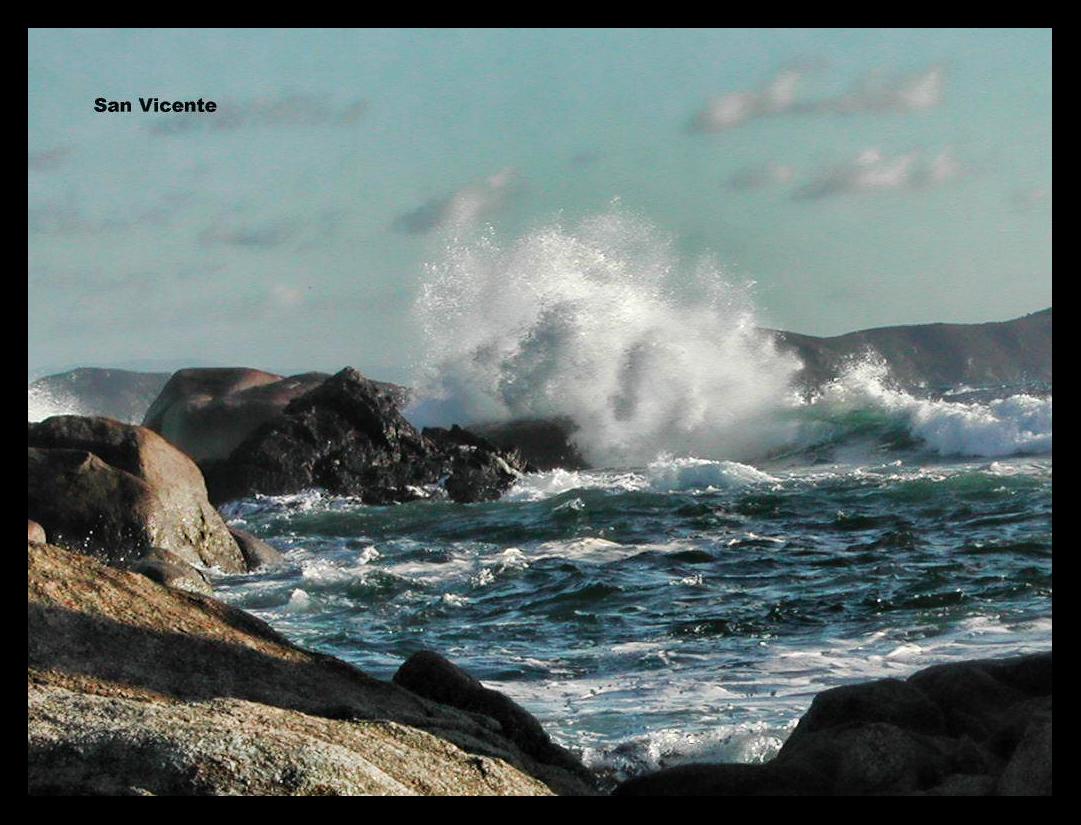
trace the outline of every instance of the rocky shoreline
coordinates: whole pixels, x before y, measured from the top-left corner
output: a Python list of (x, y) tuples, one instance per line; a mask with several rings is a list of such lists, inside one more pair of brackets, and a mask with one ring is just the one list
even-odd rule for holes
[[(431, 650), (405, 661), (391, 682), (378, 681), (340, 660), (298, 648), (257, 618), (217, 601), (202, 570), (249, 571), (281, 562), (276, 549), (224, 523), (214, 504), (236, 497), (300, 491), (315, 486), (380, 504), (433, 496), (473, 502), (497, 497), (532, 465), (517, 447), (520, 438), (532, 456), (571, 458), (567, 423), (540, 422), (484, 436), (458, 428), (417, 431), (400, 415), (401, 388), (373, 382), (348, 368), (333, 376), (284, 377), (252, 371), (184, 371), (168, 383), (146, 417), (160, 432), (101, 417), (61, 416), (28, 426), (28, 793), (125, 795), (310, 794), (594, 795), (607, 791), (574, 754), (554, 742), (530, 713)], [(905, 680), (885, 679), (820, 693), (775, 759), (760, 765), (685, 765), (630, 779), (613, 790), (616, 795), (1023, 795), (1051, 793), (1051, 652), (945, 665), (921, 670)]]

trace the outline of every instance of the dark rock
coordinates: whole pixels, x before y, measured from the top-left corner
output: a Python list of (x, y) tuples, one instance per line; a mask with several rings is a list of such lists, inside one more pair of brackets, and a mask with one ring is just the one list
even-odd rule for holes
[(613, 792), (614, 796), (765, 796), (821, 795), (827, 779), (819, 772), (800, 769), (791, 770), (770, 764), (690, 764), (669, 768), (644, 776), (631, 779), (619, 785)]
[(796, 749), (807, 735), (829, 728), (856, 723), (888, 723), (904, 729), (930, 734), (945, 734), (945, 721), (941, 709), (917, 688), (910, 684), (896, 679), (883, 679), (877, 681), (833, 688), (816, 695), (810, 707), (784, 745), (787, 750)]
[(909, 684), (918, 689), (943, 710), (950, 732), (956, 736), (966, 734), (978, 740), (985, 739), (998, 725), (1007, 710), (1027, 698), (1023, 693), (996, 679), (979, 663), (959, 663), (932, 667), (919, 672), (909, 678)]
[(549, 418), (469, 425), (470, 430), (487, 439), (503, 450), (517, 450), (530, 467), (540, 471), (545, 471), (560, 468), (570, 470), (588, 469), (588, 465), (573, 441), (573, 435), (578, 428), (569, 418)]
[(129, 423), (138, 423), (169, 378), (169, 373), (146, 373), (115, 369), (82, 368), (63, 373), (42, 377), (28, 386), (28, 397), (31, 403), (76, 411), (84, 415), (109, 417)]
[(91, 553), (117, 563), (138, 559), (153, 546), (172, 551), (190, 563), (236, 572), (246, 570), (241, 552), (218, 513), (208, 503), (202, 475), (191, 460), (152, 431), (105, 418), (62, 416), (28, 424), (28, 517), (41, 524), (55, 543)]
[(44, 543), (47, 539), (44, 529), (37, 522), (28, 519), (28, 541)]
[(497, 722), (503, 734), (525, 752), (542, 763), (554, 765), (579, 776), (586, 781), (591, 781), (591, 774), (571, 752), (553, 742), (537, 720), (523, 708), (508, 697), (484, 686), (464, 670), (434, 651), (421, 651), (411, 656), (399, 669), (393, 678), (394, 683), (420, 696), (442, 704), (489, 717)]
[(164, 586), (174, 589), (208, 596), (212, 596), (212, 586), (204, 574), (175, 554), (161, 548), (150, 548), (139, 560), (131, 564), (129, 569), (146, 577)]
[(998, 795), (1052, 795), (1052, 721), (1049, 708), (1046, 713), (1035, 714), (1029, 724), (1024, 735), (999, 778), (997, 789)]
[(355, 496), (370, 504), (396, 503), (429, 496), (440, 484), (455, 501), (475, 501), (495, 498), (525, 470), (525, 464), (516, 454), (497, 451), (491, 444), (458, 431), (448, 431), (434, 440), (417, 432), (398, 410), (399, 394), (347, 368), (288, 404), (282, 414), (261, 426), (224, 461), (207, 463), (204, 467), (212, 501), (219, 502), (258, 494), (279, 495), (317, 488), (336, 494)]
[(686, 795), (757, 795), (762, 793), (832, 795), (932, 795), (1051, 794), (1051, 701), (1052, 653), (1048, 653), (954, 663), (923, 669), (905, 680), (887, 679), (830, 689), (819, 694), (775, 758), (764, 765), (696, 765), (673, 768), (630, 780), (616, 789), (617, 794)]
[(237, 543), (243, 556), (248, 570), (254, 570), (259, 568), (276, 566), (285, 562), (284, 558), (280, 552), (265, 542), (238, 528), (229, 525), (229, 531)]

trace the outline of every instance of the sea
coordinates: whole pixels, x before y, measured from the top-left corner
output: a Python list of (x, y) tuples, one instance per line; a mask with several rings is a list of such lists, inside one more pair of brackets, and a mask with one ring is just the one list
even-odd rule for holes
[(736, 283), (706, 261), (682, 269), (633, 217), (603, 215), (571, 232), (554, 225), (504, 245), (489, 237), (453, 244), (427, 273), (414, 313), (427, 345), (414, 371), (412, 404), (403, 412), (417, 425), (561, 415), (577, 423), (573, 439), (592, 469), (524, 473), (498, 501), (457, 505), (435, 484), (422, 501), (377, 507), (317, 490), (230, 502), (223, 517), (283, 551), (285, 565), (240, 575), (211, 571), (216, 596), (263, 619), (295, 643), (343, 659), (379, 679), (390, 679), (411, 653), (434, 649), (535, 715), (554, 739), (574, 751), (608, 783), (690, 761), (763, 762), (775, 755), (817, 693), (835, 686), (888, 676), (903, 677), (933, 664), (1052, 648), (1052, 387), (1047, 384), (900, 387), (888, 362), (871, 351), (855, 357), (826, 386), (803, 386), (798, 359), (780, 349), (758, 321), (751, 285)]

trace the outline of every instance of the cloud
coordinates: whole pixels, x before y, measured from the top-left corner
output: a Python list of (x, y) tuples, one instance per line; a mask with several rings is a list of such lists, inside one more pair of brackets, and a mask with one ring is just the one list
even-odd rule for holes
[(64, 147), (55, 147), (51, 149), (34, 152), (28, 152), (28, 171), (51, 171), (61, 166), (71, 153), (70, 148)]
[(492, 214), (502, 208), (520, 183), (516, 171), (510, 166), (464, 187), (446, 197), (433, 199), (418, 207), (397, 217), (392, 225), (395, 230), (410, 234), (420, 234), (442, 227), (463, 227)]
[(809, 103), (803, 103), (794, 108), (799, 112), (824, 112), (845, 115), (874, 112), (910, 112), (933, 108), (941, 104), (944, 98), (945, 74), (942, 66), (934, 65), (914, 74), (906, 75), (889, 74), (881, 71), (870, 72), (862, 76), (848, 92), (835, 98)]
[(798, 88), (805, 74), (803, 69), (789, 68), (781, 71), (765, 84), (754, 90), (729, 93), (711, 98), (693, 118), (688, 128), (691, 133), (716, 133), (726, 131), (753, 119), (785, 112), (795, 105)]
[(1052, 185), (1049, 184), (1045, 186), (1021, 188), (1010, 193), (1009, 201), (1016, 211), (1029, 211), (1041, 208), (1052, 209)]
[(339, 208), (326, 208), (302, 217), (243, 220), (231, 213), (207, 227), (199, 237), (204, 246), (222, 245), (254, 249), (274, 249), (289, 245), (297, 249), (305, 249), (326, 243), (336, 237), (346, 211)]
[(199, 130), (225, 131), (246, 128), (276, 128), (319, 125), (346, 126), (357, 122), (367, 110), (367, 102), (359, 98), (341, 107), (331, 105), (317, 95), (293, 94), (242, 101), (220, 101), (216, 112), (196, 117), (164, 116), (153, 121), (149, 128), (153, 134), (168, 135)]
[(200, 234), (200, 240), (206, 245), (223, 245), (258, 248), (273, 248), (281, 246), (296, 237), (300, 228), (296, 221), (288, 220), (277, 220), (260, 223), (228, 224), (209, 227)]
[(766, 187), (771, 185), (791, 183), (794, 178), (794, 171), (791, 166), (772, 163), (762, 166), (752, 166), (741, 169), (728, 178), (726, 185), (729, 189), (737, 191), (746, 191)]
[(964, 170), (948, 148), (929, 158), (920, 150), (914, 150), (900, 155), (886, 156), (875, 149), (869, 149), (844, 162), (827, 166), (809, 181), (797, 189), (793, 196), (796, 200), (813, 200), (835, 195), (865, 192), (881, 192), (895, 190), (916, 190), (945, 184), (963, 176)]
[(720, 133), (760, 118), (785, 114), (791, 115), (829, 113), (840, 115), (879, 112), (911, 112), (932, 108), (941, 104), (944, 96), (945, 72), (941, 66), (933, 65), (913, 74), (901, 75), (878, 71), (866, 73), (846, 92), (835, 97), (814, 101), (799, 100), (799, 91), (804, 79), (817, 68), (808, 64), (783, 69), (762, 86), (752, 90), (727, 93), (709, 99), (692, 119), (687, 129), (693, 133)]

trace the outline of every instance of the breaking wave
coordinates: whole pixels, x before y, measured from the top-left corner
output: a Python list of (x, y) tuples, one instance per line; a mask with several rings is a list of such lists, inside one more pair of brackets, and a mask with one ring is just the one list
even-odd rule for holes
[[(409, 412), (416, 423), (425, 424), (565, 416), (577, 423), (576, 443), (592, 466), (642, 467), (661, 458), (745, 462), (802, 451), (844, 447), (914, 449), (943, 455), (1000, 456), (1051, 451), (1052, 399), (1021, 394), (981, 403), (919, 398), (891, 386), (887, 365), (873, 357), (853, 365), (811, 399), (801, 395), (794, 381), (802, 364), (758, 325), (748, 284), (734, 283), (710, 262), (681, 266), (670, 238), (635, 216), (612, 212), (586, 219), (571, 230), (557, 225), (533, 231), (513, 243), (499, 244), (493, 234), (449, 241), (444, 258), (427, 266), (427, 279), (414, 310), (425, 335), (426, 352), (412, 379), (419, 403)], [(683, 476), (718, 472), (717, 464), (670, 466)]]

